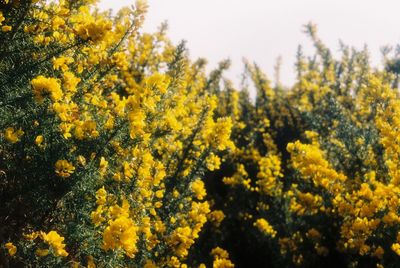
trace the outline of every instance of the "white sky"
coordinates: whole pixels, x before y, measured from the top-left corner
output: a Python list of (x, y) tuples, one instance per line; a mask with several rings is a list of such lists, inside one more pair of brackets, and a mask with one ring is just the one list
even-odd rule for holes
[[(274, 73), (273, 69), (277, 57), (281, 54), (283, 61), (281, 72), (281, 80), (284, 85), (291, 85), (294, 80), (294, 61), (298, 44), (302, 44), (307, 52), (311, 52), (310, 40), (302, 33), (302, 26), (310, 21), (317, 24), (320, 38), (335, 52), (339, 47), (339, 39), (350, 45), (360, 49), (367, 44), (371, 54), (373, 64), (378, 65), (381, 61), (380, 47), (387, 44), (394, 45), (400, 42), (400, 1), (395, 0), (254, 0), (148, 0), (149, 7), (144, 30), (154, 32), (163, 21), (169, 21), (169, 37), (176, 43), (183, 39), (188, 40), (187, 44), (192, 58), (205, 57), (209, 62), (209, 69), (215, 67), (218, 61), (229, 57), (234, 63), (227, 74), (233, 81), (238, 82), (242, 68), (242, 58), (246, 57), (251, 61), (256, 61), (272, 80)], [(100, 7), (116, 9), (132, 4), (135, 0), (101, 0)]]

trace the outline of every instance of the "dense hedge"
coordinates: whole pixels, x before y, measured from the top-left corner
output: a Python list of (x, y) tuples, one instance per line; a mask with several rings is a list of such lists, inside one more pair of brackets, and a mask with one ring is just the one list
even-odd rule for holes
[[(274, 87), (256, 64), (246, 62), (242, 85), (238, 90), (222, 75), (230, 61), (222, 61), (217, 69), (207, 75), (204, 58), (193, 62), (189, 57), (184, 43), (174, 46), (166, 36), (166, 24), (152, 35), (141, 31), (147, 5), (139, 0), (132, 9), (123, 9), (116, 15), (99, 11), (93, 0), (25, 1), (9, 0), (0, 2), (0, 240), (1, 246), (0, 263), (1, 267), (245, 267), (396, 267), (400, 253), (400, 101), (398, 90), (398, 54), (385, 49), (383, 70), (370, 67), (367, 50), (357, 51), (342, 44), (340, 57), (335, 59), (329, 49), (318, 39), (314, 25), (305, 27), (316, 49), (315, 55), (306, 58), (299, 47), (296, 64), (297, 80), (291, 88), (283, 88), (279, 82)], [(248, 91), (256, 89), (255, 99), (250, 98)]]

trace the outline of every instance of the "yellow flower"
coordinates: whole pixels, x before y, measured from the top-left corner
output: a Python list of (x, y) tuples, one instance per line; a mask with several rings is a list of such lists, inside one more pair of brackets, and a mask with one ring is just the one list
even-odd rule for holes
[(221, 259), (229, 258), (229, 253), (225, 250), (219, 247), (216, 247), (212, 249), (211, 254), (213, 256), (217, 258), (223, 258)]
[(24, 234), (24, 238), (28, 240), (34, 240), (39, 236), (39, 232), (31, 232), (33, 233)]
[(257, 175), (257, 182), (256, 182), (259, 187), (260, 191), (264, 194), (272, 196), (279, 194), (280, 184), (278, 179), (284, 175), (281, 172), (281, 162), (279, 156), (275, 155), (268, 155), (270, 156), (263, 157), (258, 161), (259, 171)]
[(104, 187), (103, 185), (103, 187), (99, 189), (96, 193), (96, 204), (100, 205), (104, 205), (106, 203), (107, 197), (107, 192)]
[(64, 178), (68, 177), (72, 174), (74, 173), (75, 168), (71, 163), (66, 160), (58, 160), (55, 165), (56, 173), (59, 176)]
[(160, 92), (164, 94), (167, 90), (170, 83), (170, 79), (168, 76), (158, 73), (154, 73), (154, 74), (147, 78), (145, 82), (146, 82), (146, 85), (152, 89), (156, 89), (160, 91)]
[(15, 255), (17, 251), (17, 247), (15, 245), (14, 246), (12, 242), (9, 242), (5, 244), (6, 249), (7, 247), (8, 253), (10, 256), (14, 256)]
[(79, 155), (77, 158), (78, 161), (81, 166), (85, 166), (86, 164), (86, 158), (84, 157), (85, 156)]
[(16, 143), (16, 142), (20, 141), (20, 137), (24, 134), (24, 133), (25, 132), (20, 129), (16, 131), (15, 130), (14, 128), (10, 127), (6, 129), (4, 135), (6, 140), (12, 143)]
[(211, 223), (212, 222), (217, 228), (219, 226), (222, 221), (225, 217), (225, 214), (220, 210), (215, 210), (210, 213), (209, 213), (207, 217)]
[(211, 153), (207, 159), (206, 160), (206, 165), (208, 169), (208, 170), (212, 171), (217, 170), (220, 168), (221, 162), (220, 158), (216, 155), (212, 153)]
[(231, 118), (225, 117), (223, 118), (218, 118), (216, 122), (210, 120), (206, 122), (205, 133), (204, 131), (203, 137), (206, 141), (208, 143), (214, 147), (221, 151), (228, 148), (233, 149), (234, 145), (230, 138), (232, 127), (233, 126)]
[(38, 135), (35, 139), (35, 144), (39, 146), (40, 145), (42, 144), (43, 140), (44, 139), (42, 135)]
[(52, 26), (53, 30), (57, 30), (61, 27), (65, 25), (65, 21), (61, 18), (59, 16), (55, 16), (54, 18), (53, 16), (52, 22)]
[(95, 226), (99, 226), (102, 222), (106, 220), (103, 216), (102, 214), (104, 213), (103, 206), (101, 205), (99, 205), (95, 211), (91, 212), (91, 217), (92, 221)]
[(103, 157), (100, 158), (99, 169), (99, 173), (100, 171), (101, 176), (105, 176), (103, 175), (106, 173), (108, 165), (108, 161)]
[(5, 32), (10, 32), (12, 30), (12, 26), (7, 25), (3, 25), (5, 26), (2, 26), (2, 31)]
[(48, 233), (41, 232), (41, 235), (42, 239), (54, 249), (56, 255), (65, 257), (69, 255), (65, 249), (65, 244), (63, 243), (64, 239), (65, 238), (61, 236), (55, 231), (51, 231)]
[(71, 57), (61, 57), (57, 58), (54, 58), (53, 61), (53, 68), (54, 70), (58, 70), (60, 69), (64, 72), (65, 72), (69, 69), (68, 65), (74, 62), (74, 59)]
[(204, 186), (204, 182), (200, 179), (197, 179), (191, 183), (191, 189), (197, 199), (202, 200), (206, 195), (206, 191)]
[(265, 219), (261, 218), (254, 223), (254, 226), (258, 228), (259, 230), (265, 234), (272, 236), (270, 237), (275, 237), (277, 233), (269, 223)]
[(105, 34), (111, 30), (112, 26), (111, 22), (102, 19), (95, 21), (91, 22), (87, 22), (83, 24), (80, 24), (76, 29), (77, 34), (81, 39), (86, 40), (99, 41), (104, 38)]
[(32, 80), (31, 83), (36, 100), (40, 102), (43, 100), (43, 93), (46, 93), (50, 94), (50, 98), (54, 101), (57, 101), (61, 99), (63, 94), (61, 87), (57, 79), (53, 78), (47, 78), (41, 75)]
[(125, 216), (122, 216), (113, 221), (111, 221), (108, 227), (104, 230), (103, 237), (103, 250), (116, 249), (124, 249), (127, 256), (133, 258), (135, 253), (138, 251), (136, 244), (138, 239), (137, 232), (138, 228), (135, 226), (133, 220)]
[(229, 259), (229, 253), (225, 250), (219, 247), (215, 247), (217, 248), (212, 249), (211, 254), (214, 258), (213, 264), (213, 268), (233, 268), (234, 266), (234, 265)]
[(63, 84), (64, 88), (67, 92), (74, 93), (77, 91), (77, 86), (81, 80), (81, 79), (77, 77), (71, 72), (67, 71), (68, 72), (64, 72), (63, 77), (64, 75), (64, 82)]
[(228, 259), (215, 259), (213, 262), (213, 268), (233, 268), (234, 266), (234, 264)]
[(399, 243), (395, 243), (393, 244), (392, 244), (391, 248), (396, 254), (400, 256), (400, 245)]
[(315, 186), (321, 186), (327, 190), (332, 193), (338, 193), (343, 187), (343, 183), (348, 179), (345, 175), (336, 171), (325, 158), (324, 151), (320, 148), (318, 143), (316, 142), (312, 144), (304, 144), (299, 141), (287, 144), (287, 151), (291, 153), (291, 160), (294, 168), (298, 169), (305, 180), (311, 179)]

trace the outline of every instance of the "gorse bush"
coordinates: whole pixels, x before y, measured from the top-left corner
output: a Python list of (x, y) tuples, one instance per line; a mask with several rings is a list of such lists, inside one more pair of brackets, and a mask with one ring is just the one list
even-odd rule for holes
[(63, 266), (115, 267), (122, 266), (179, 266), (198, 236), (211, 210), (210, 205), (204, 198), (205, 192), (202, 176), (206, 168), (218, 161), (217, 152), (233, 149), (233, 143), (229, 140), (232, 124), (229, 118), (215, 118), (216, 97), (205, 89), (207, 82), (202, 61), (191, 63), (187, 57), (184, 45), (174, 46), (165, 38), (165, 25), (155, 34), (140, 33), (140, 28), (146, 8), (145, 2), (137, 2), (134, 9), (123, 9), (115, 16), (96, 10), (90, 1), (3, 1), (1, 13), (2, 22), (1, 43), (1, 150), (1, 240), (9, 241), (5, 245), (11, 258), (7, 257), (10, 266), (16, 265), (46, 267)]
[[(342, 45), (340, 58), (336, 59), (318, 37), (312, 24), (305, 28), (316, 49), (315, 55), (306, 58), (299, 47), (296, 64), (297, 82), (290, 88), (283, 88), (279, 82), (274, 87), (257, 65), (246, 61), (242, 86), (238, 91), (222, 74), (229, 66), (229, 61), (222, 61), (217, 69), (207, 75), (204, 60), (191, 61), (184, 44), (174, 45), (166, 36), (167, 25), (163, 25), (153, 34), (144, 33), (141, 29), (147, 7), (145, 2), (139, 1), (131, 8), (122, 9), (116, 15), (98, 10), (94, 0), (31, 1), (3, 0), (0, 4), (0, 199), (0, 237), (1, 247), (0, 262), (2, 267), (261, 267), (396, 267), (400, 253), (400, 140), (400, 101), (398, 90), (398, 52), (384, 51), (384, 70), (371, 68), (366, 50), (358, 51)], [(251, 100), (248, 91), (256, 90), (255, 100)]]
[[(389, 50), (385, 60), (385, 70), (374, 70), (370, 68), (367, 51), (357, 51), (342, 44), (341, 57), (338, 61), (316, 35), (315, 25), (309, 24), (306, 29), (316, 48), (316, 55), (307, 59), (299, 48), (296, 66), (298, 76), (295, 85), (289, 89), (284, 89), (280, 86), (273, 87), (257, 65), (245, 62), (247, 85), (253, 84), (257, 93), (254, 105), (249, 102), (244, 91), (240, 93), (227, 89), (219, 91), (220, 106), (216, 113), (231, 116), (233, 123), (232, 137), (237, 148), (227, 154), (219, 172), (207, 179), (211, 189), (225, 189), (209, 192), (212, 198), (217, 201), (215, 206), (223, 208), (226, 217), (215, 240), (231, 252), (235, 263), (241, 266), (252, 265), (284, 267), (398, 267), (400, 235), (399, 225), (398, 136), (399, 113), (398, 74), (392, 67), (397, 61), (396, 54), (391, 58)], [(241, 244), (234, 243), (240, 233)]]

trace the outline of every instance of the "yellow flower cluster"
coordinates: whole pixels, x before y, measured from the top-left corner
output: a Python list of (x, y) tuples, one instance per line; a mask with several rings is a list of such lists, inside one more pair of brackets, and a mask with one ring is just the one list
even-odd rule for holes
[(57, 175), (58, 176), (64, 178), (68, 177), (72, 174), (74, 173), (75, 168), (71, 163), (66, 160), (58, 160), (55, 164), (55, 172)]
[(44, 242), (48, 244), (53, 249), (56, 256), (60, 256), (65, 257), (69, 255), (65, 249), (65, 244), (63, 243), (64, 239), (65, 238), (61, 236), (55, 231), (51, 231), (47, 233), (41, 232), (40, 235)]
[(214, 258), (213, 263), (213, 268), (232, 268), (236, 266), (231, 262), (231, 261), (229, 258), (229, 253), (225, 250), (219, 247), (217, 247), (212, 249), (211, 254), (213, 257)]
[(263, 157), (258, 161), (258, 165), (260, 170), (257, 174), (257, 179), (258, 179), (256, 183), (259, 188), (261, 193), (272, 196), (275, 195), (280, 195), (281, 189), (281, 184), (279, 180), (283, 175), (281, 172), (281, 163), (280, 158), (276, 155), (268, 155), (270, 156)]
[(137, 248), (136, 243), (138, 239), (137, 232), (137, 228), (134, 223), (133, 220), (125, 216), (120, 216), (114, 220), (109, 223), (108, 227), (104, 230), (103, 237), (103, 247), (105, 251), (111, 249), (115, 250), (120, 248), (124, 250), (127, 256), (133, 258), (138, 249)]
[(203, 180), (197, 179), (191, 183), (191, 189), (195, 195), (196, 198), (200, 200), (201, 200), (206, 196), (206, 192)]
[(206, 159), (206, 163), (207, 167), (210, 171), (218, 170), (220, 168), (221, 162), (220, 158), (212, 153), (211, 153), (209, 157)]
[(254, 226), (258, 228), (261, 232), (272, 237), (275, 237), (277, 233), (273, 228), (268, 222), (268, 221), (263, 218), (259, 218), (261, 219), (257, 219), (254, 223)]
[(291, 153), (292, 158), (292, 163), (294, 168), (299, 170), (301, 174), (303, 179), (308, 180), (316, 186), (314, 187), (321, 187), (329, 192), (329, 193), (334, 194), (342, 191), (343, 187), (342, 185), (347, 180), (346, 176), (340, 173), (336, 172), (325, 158), (323, 152), (319, 147), (318, 144), (304, 144), (299, 141), (294, 142), (296, 143), (288, 143), (287, 148), (288, 152)]
[(31, 83), (34, 95), (37, 101), (41, 102), (43, 99), (44, 94), (49, 94), (50, 97), (52, 101), (57, 101), (61, 99), (63, 95), (60, 84), (55, 78), (48, 78), (44, 76), (40, 75), (31, 81)]
[(25, 132), (20, 129), (16, 130), (14, 128), (10, 127), (5, 130), (4, 135), (5, 139), (11, 143), (17, 143), (23, 135), (24, 133)]
[(225, 216), (224, 212), (221, 210), (214, 210), (208, 214), (208, 220), (212, 223), (217, 227), (219, 227), (222, 221), (224, 220)]

